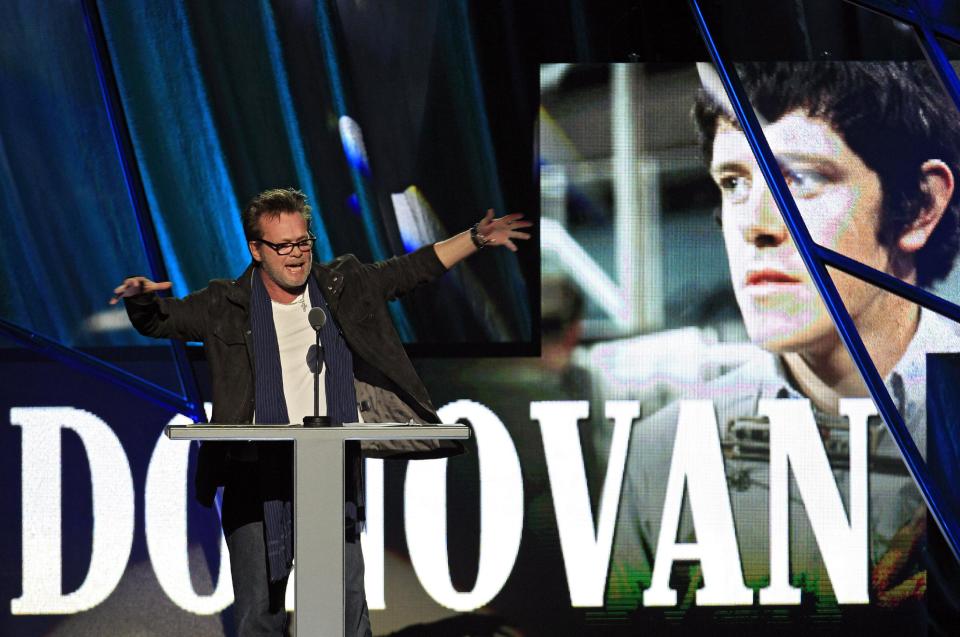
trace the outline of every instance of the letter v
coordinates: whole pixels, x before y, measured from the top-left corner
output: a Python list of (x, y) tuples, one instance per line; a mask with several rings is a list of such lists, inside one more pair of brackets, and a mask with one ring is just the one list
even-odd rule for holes
[(572, 607), (598, 607), (602, 605), (623, 478), (631, 424), (639, 415), (639, 401), (606, 401), (605, 418), (615, 420), (605, 479), (599, 505), (598, 524), (594, 526), (577, 423), (589, 415), (588, 401), (545, 401), (530, 403), (530, 418), (539, 421), (562, 551)]

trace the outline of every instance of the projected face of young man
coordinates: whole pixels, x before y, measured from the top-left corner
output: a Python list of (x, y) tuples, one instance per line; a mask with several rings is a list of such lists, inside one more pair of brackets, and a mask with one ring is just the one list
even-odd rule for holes
[[(742, 132), (721, 119), (714, 140), (710, 172), (721, 191), (723, 232), (735, 294), (752, 341), (773, 352), (826, 352), (839, 346), (836, 330), (797, 252)], [(883, 191), (878, 175), (865, 165), (827, 121), (796, 110), (764, 127), (764, 133), (809, 230), (815, 242), (884, 272), (915, 283), (911, 253), (923, 246), (931, 229), (921, 228), (921, 237), (912, 236), (910, 227), (893, 248), (879, 243), (877, 237)], [(833, 281), (861, 335), (879, 334), (905, 310), (902, 300), (850, 276), (837, 274)], [(939, 166), (924, 167), (939, 173)]]

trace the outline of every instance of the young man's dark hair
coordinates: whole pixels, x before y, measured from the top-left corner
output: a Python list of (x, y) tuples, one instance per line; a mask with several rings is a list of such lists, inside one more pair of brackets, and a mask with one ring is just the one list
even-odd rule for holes
[[(736, 69), (751, 104), (760, 117), (771, 123), (796, 110), (827, 121), (847, 144), (880, 179), (883, 199), (877, 239), (881, 244), (894, 247), (898, 238), (929, 202), (930, 195), (923, 186), (921, 164), (930, 159), (939, 159), (949, 167), (955, 179), (960, 180), (960, 116), (927, 64), (921, 62), (797, 62), (736, 64)], [(917, 284), (925, 287), (950, 273), (960, 245), (960, 191), (959, 187), (954, 192), (942, 218), (924, 247), (915, 254)], [(722, 119), (737, 127), (728, 110), (702, 89), (693, 110), (704, 156), (710, 162), (718, 123)]]
[(264, 216), (276, 218), (282, 213), (289, 212), (299, 213), (304, 219), (309, 227), (311, 216), (311, 207), (306, 203), (307, 199), (305, 194), (301, 191), (293, 188), (280, 188), (267, 190), (258, 194), (242, 209), (241, 218), (245, 236), (248, 242), (262, 239), (259, 221)]

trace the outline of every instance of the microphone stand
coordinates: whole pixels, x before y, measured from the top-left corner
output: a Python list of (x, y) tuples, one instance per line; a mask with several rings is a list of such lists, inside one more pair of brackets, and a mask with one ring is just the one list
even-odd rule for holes
[[(319, 383), (320, 373), (324, 364), (322, 350), (320, 342), (320, 329), (325, 321), (325, 315), (322, 320), (317, 320), (312, 317), (311, 324), (315, 328), (316, 340), (315, 346), (316, 358), (314, 373), (314, 415), (304, 417), (303, 424), (304, 427), (327, 427), (331, 426), (331, 421), (329, 416), (319, 416)], [(313, 313), (316, 309), (322, 316), (322, 310), (315, 308), (310, 312)]]

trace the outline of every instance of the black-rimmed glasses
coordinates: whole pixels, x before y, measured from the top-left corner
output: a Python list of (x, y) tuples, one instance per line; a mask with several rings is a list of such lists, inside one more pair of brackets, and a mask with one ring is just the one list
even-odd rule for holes
[(257, 241), (271, 248), (280, 256), (284, 256), (292, 253), (295, 246), (303, 253), (311, 251), (316, 239), (312, 233), (308, 233), (308, 238), (295, 242), (275, 243), (262, 239), (258, 239)]

